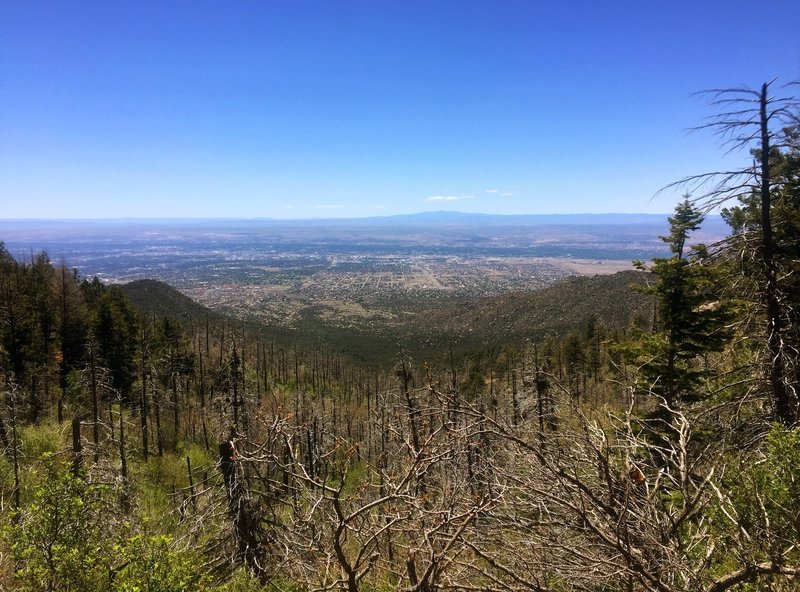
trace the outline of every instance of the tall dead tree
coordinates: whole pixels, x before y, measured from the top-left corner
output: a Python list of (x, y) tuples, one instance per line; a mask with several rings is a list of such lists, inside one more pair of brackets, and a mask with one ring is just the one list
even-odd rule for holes
[(734, 199), (743, 201), (752, 196), (757, 196), (759, 208), (760, 244), (756, 256), (761, 269), (758, 280), (758, 291), (764, 309), (766, 330), (766, 373), (776, 418), (786, 425), (794, 424), (798, 419), (797, 381), (793, 371), (795, 361), (787, 358), (793, 355), (785, 345), (785, 320), (787, 311), (782, 301), (779, 272), (775, 257), (774, 221), (772, 216), (774, 195), (783, 182), (772, 163), (790, 146), (790, 130), (800, 125), (800, 97), (794, 96), (777, 97), (770, 94), (774, 80), (762, 84), (759, 90), (742, 87), (714, 89), (700, 93), (711, 98), (711, 106), (720, 111), (695, 130), (710, 130), (723, 140), (723, 144), (732, 151), (748, 150), (754, 157), (750, 165), (731, 171), (718, 171), (689, 176), (669, 185), (665, 188), (688, 187), (695, 196), (695, 200), (710, 210)]
[(241, 457), (236, 448), (238, 437), (233, 429), (229, 437), (219, 443), (219, 469), (223, 477), (227, 493), (229, 514), (233, 523), (236, 548), (235, 564), (244, 564), (262, 583), (266, 583), (268, 576), (263, 558), (264, 554), (263, 536), (260, 513), (257, 502), (252, 499), (247, 489), (240, 463)]

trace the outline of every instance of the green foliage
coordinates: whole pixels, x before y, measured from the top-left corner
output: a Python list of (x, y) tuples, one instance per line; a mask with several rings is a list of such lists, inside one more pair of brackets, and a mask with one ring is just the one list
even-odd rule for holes
[(88, 391), (85, 382), (85, 377), (82, 371), (74, 370), (67, 373), (63, 379), (63, 386), (65, 398), (65, 402), (71, 409), (78, 410), (87, 407)]
[(128, 539), (117, 549), (124, 566), (116, 572), (113, 583), (113, 590), (120, 592), (191, 592), (204, 589), (205, 577), (197, 568), (197, 558), (191, 553), (184, 551), (177, 551), (172, 548), (172, 540), (166, 536), (145, 537), (139, 534)]
[(113, 545), (104, 529), (110, 527), (106, 511), (110, 500), (107, 488), (89, 483), (83, 477), (74, 475), (52, 459), (46, 457), (44, 473), (33, 488), (31, 502), (17, 513), (4, 533), (14, 560), (18, 566), (16, 577), (22, 591), (80, 591), (85, 592), (108, 590), (108, 580), (113, 558)]
[(52, 289), (54, 270), (46, 253), (37, 254), (29, 265), (18, 265), (3, 247), (0, 253), (0, 335), (0, 372), (7, 381), (19, 385), (31, 385), (26, 397), (20, 400), (26, 407), (17, 409), (33, 421), (39, 420), (43, 405), (40, 394), (39, 382), (43, 378), (42, 374), (48, 371), (55, 352), (56, 315), (55, 296)]
[(228, 582), (216, 588), (216, 592), (261, 592), (264, 590), (256, 578), (251, 575), (244, 569), (239, 569), (236, 573)]
[(172, 489), (185, 487), (187, 483), (187, 472), (185, 460), (171, 453), (167, 453), (160, 457), (155, 456), (148, 459), (147, 463), (140, 464), (133, 468), (134, 473), (139, 492), (138, 503), (142, 517), (148, 524), (152, 524), (158, 528), (157, 532), (166, 533), (174, 533), (178, 525), (178, 517), (174, 510), (175, 505), (171, 499)]
[(94, 329), (104, 364), (109, 371), (113, 388), (125, 399), (129, 397), (135, 378), (136, 367), (134, 362), (136, 349), (138, 326), (138, 320), (133, 309), (119, 289), (112, 287), (104, 291), (98, 300), (96, 308), (96, 323)]
[(673, 256), (669, 258), (655, 258), (649, 268), (638, 262), (640, 269), (649, 269), (656, 277), (655, 285), (643, 289), (657, 298), (658, 323), (659, 333), (641, 342), (642, 371), (644, 379), (651, 391), (664, 397), (670, 406), (695, 397), (697, 387), (708, 374), (707, 367), (698, 363), (698, 357), (705, 353), (721, 351), (730, 336), (726, 326), (730, 318), (730, 306), (721, 299), (717, 286), (721, 277), (719, 268), (709, 260), (705, 245), (694, 246), (687, 257), (684, 249), (690, 233), (702, 224), (703, 216), (687, 198), (676, 207), (675, 215), (669, 219), (670, 234), (662, 238), (669, 246)]
[(128, 522), (112, 520), (114, 497), (108, 487), (91, 483), (85, 475), (77, 475), (48, 455), (43, 458), (44, 473), (36, 475), (30, 502), (13, 516), (3, 534), (17, 568), (15, 574), (20, 591), (49, 591), (188, 592), (204, 589), (205, 577), (197, 568), (197, 558), (191, 552), (174, 550), (170, 537), (162, 535), (147, 536), (140, 534), (128, 536), (131, 526)]
[[(755, 463), (749, 455), (740, 460), (740, 470), (731, 483), (734, 506), (743, 527), (758, 543), (759, 550), (768, 558), (792, 546), (800, 537), (800, 431), (775, 425), (771, 431), (765, 443), (762, 460)], [(799, 555), (795, 548), (792, 555)]]
[(245, 569), (240, 569), (235, 572), (232, 578), (223, 584), (213, 588), (214, 592), (306, 592), (306, 588), (291, 583), (280, 579), (273, 579), (267, 586), (262, 586), (257, 579)]
[(63, 389), (67, 388), (69, 375), (83, 367), (85, 360), (85, 347), (88, 340), (89, 322), (89, 316), (80, 286), (77, 270), (69, 271), (63, 265), (56, 269), (56, 284), (55, 288), (57, 295), (59, 315), (58, 324), (58, 333), (59, 349), (56, 355), (59, 374), (59, 386)]
[(62, 426), (52, 422), (44, 422), (40, 424), (25, 426), (19, 429), (19, 439), (23, 456), (32, 459), (39, 459), (50, 455), (54, 455), (62, 449), (64, 441), (64, 436)]
[(13, 463), (5, 456), (0, 456), (0, 507), (6, 507), (10, 504), (14, 489), (14, 484)]

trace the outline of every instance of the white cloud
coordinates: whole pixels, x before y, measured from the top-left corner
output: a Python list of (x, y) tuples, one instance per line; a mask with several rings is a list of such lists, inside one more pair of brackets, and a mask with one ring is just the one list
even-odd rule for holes
[(428, 197), (425, 201), (430, 202), (446, 202), (463, 200), (468, 199), (474, 199), (474, 196), (468, 195), (462, 195), (458, 196), (454, 195), (437, 195)]
[(339, 204), (322, 204), (318, 205), (315, 205), (314, 208), (317, 209), (339, 209), (344, 207), (343, 205)]
[(388, 207), (384, 205), (377, 205), (373, 206), (374, 211), (375, 210), (384, 210), (388, 209)]
[(484, 192), (488, 193), (493, 194), (500, 192), (496, 189), (488, 189)]
[(500, 190), (496, 189), (488, 189), (484, 191), (487, 192), (485, 193), (496, 195), (500, 197), (508, 197), (514, 195), (510, 192), (501, 192)]

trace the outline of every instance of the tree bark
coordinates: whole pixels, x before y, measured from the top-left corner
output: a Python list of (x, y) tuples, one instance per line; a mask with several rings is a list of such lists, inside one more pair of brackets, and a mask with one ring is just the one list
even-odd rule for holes
[(772, 232), (771, 209), (771, 191), (772, 175), (770, 159), (771, 143), (770, 143), (768, 107), (768, 83), (763, 83), (759, 103), (760, 119), (760, 196), (762, 239), (762, 255), (765, 275), (764, 296), (767, 317), (768, 377), (772, 393), (776, 418), (785, 425), (793, 425), (797, 418), (796, 401), (787, 387), (783, 347), (783, 327), (777, 277), (777, 269), (774, 257), (774, 242)]

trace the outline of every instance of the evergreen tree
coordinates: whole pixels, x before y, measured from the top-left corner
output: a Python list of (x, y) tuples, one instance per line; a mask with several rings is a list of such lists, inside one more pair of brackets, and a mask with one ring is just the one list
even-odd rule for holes
[(60, 393), (57, 408), (57, 415), (59, 423), (64, 420), (64, 405), (66, 398), (69, 377), (70, 373), (82, 367), (86, 359), (86, 346), (88, 338), (88, 315), (84, 299), (80, 287), (77, 270), (69, 271), (62, 262), (56, 273), (56, 288), (58, 304), (58, 336), (59, 350), (56, 355), (58, 363)]
[(138, 328), (138, 317), (122, 293), (116, 288), (112, 287), (104, 292), (98, 302), (95, 334), (97, 338), (104, 364), (109, 371), (112, 385), (125, 402), (129, 401), (136, 374), (136, 356)]
[(673, 255), (668, 258), (655, 258), (649, 268), (637, 261), (639, 269), (649, 269), (656, 277), (656, 284), (644, 289), (657, 298), (657, 331), (647, 341), (646, 352), (649, 358), (643, 369), (646, 380), (654, 392), (664, 397), (670, 407), (692, 396), (698, 383), (707, 373), (707, 369), (696, 361), (702, 353), (722, 350), (728, 337), (725, 325), (729, 315), (728, 307), (721, 303), (717, 291), (718, 269), (709, 263), (707, 248), (703, 245), (694, 246), (687, 254), (686, 244), (691, 233), (699, 228), (704, 217), (685, 195), (684, 201), (677, 206), (674, 215), (669, 218), (670, 232), (661, 238), (669, 247)]
[(18, 385), (24, 383), (28, 362), (28, 350), (31, 340), (30, 330), (26, 318), (26, 312), (23, 308), (22, 270), (19, 265), (5, 248), (4, 244), (0, 242), (0, 343), (0, 366), (7, 381)]
[(138, 315), (121, 291), (116, 286), (106, 287), (96, 277), (89, 281), (84, 281), (80, 286), (90, 313), (90, 327), (94, 336), (99, 353), (99, 363), (109, 371), (112, 388), (127, 402), (130, 398), (131, 392), (136, 376), (136, 361), (138, 328), (139, 324)]

